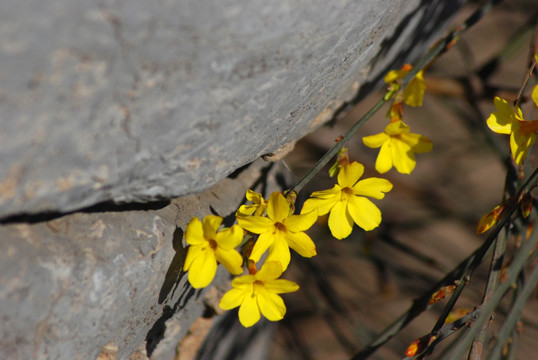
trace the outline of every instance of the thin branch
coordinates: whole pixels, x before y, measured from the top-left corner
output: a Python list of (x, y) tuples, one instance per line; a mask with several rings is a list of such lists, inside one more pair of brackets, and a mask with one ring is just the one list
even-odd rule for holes
[[(502, 0), (490, 0), (477, 10), (458, 27), (437, 43), (422, 57), (402, 80), (402, 88), (410, 82), (419, 72), (425, 68), (440, 55), (452, 47), (463, 33), (477, 22), (496, 5), (502, 2)], [(386, 95), (380, 100), (344, 134), (344, 137), (329, 150), (299, 182), (299, 183), (289, 191), (299, 192), (344, 146), (367, 121), (387, 102), (391, 99), (392, 94)], [(342, 105), (348, 109), (354, 101)], [(341, 115), (343, 110), (336, 111), (335, 117)]]
[(381, 346), (387, 342), (416, 317), (429, 308), (428, 302), (434, 292), (443, 286), (453, 284), (455, 280), (463, 281), (472, 274), (483, 258), (501, 230), (509, 220), (511, 216), (519, 207), (519, 202), (523, 195), (529, 193), (538, 183), (538, 167), (515, 195), (508, 200), (502, 213), (501, 214), (497, 223), (491, 230), (489, 235), (481, 246), (441, 280), (431, 289), (413, 302), (412, 306), (373, 340), (372, 342), (354, 356), (351, 360), (359, 360), (368, 358), (373, 353)]
[(481, 308), (481, 312), (474, 324), (457, 344), (442, 359), (459, 359), (467, 350), (483, 324), (490, 319), (492, 313), (498, 305), (502, 298), (516, 280), (525, 265), (537, 256), (538, 252), (534, 252), (529, 258), (529, 255), (533, 250), (538, 242), (538, 231), (534, 231), (531, 236), (521, 247), (517, 253), (511, 265), (506, 272), (507, 280), (500, 284), (491, 297), (489, 301), (484, 304)]

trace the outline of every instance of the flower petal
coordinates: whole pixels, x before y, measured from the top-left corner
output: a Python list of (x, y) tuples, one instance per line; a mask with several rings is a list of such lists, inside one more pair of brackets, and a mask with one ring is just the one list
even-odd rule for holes
[(381, 220), (381, 211), (371, 201), (366, 198), (362, 197), (355, 196), (349, 199), (348, 206), (348, 210), (355, 223), (360, 227), (366, 231), (369, 231), (375, 228), (380, 224)]
[(258, 238), (253, 248), (249, 258), (255, 261), (255, 262), (259, 261), (264, 252), (274, 243), (275, 239), (275, 234), (271, 233), (262, 233)]
[(277, 280), (267, 281), (265, 282), (265, 286), (268, 290), (278, 294), (281, 293), (288, 293), (297, 291), (299, 289), (299, 285), (291, 281), (283, 279), (275, 279)]
[(204, 218), (203, 222), (203, 226), (204, 234), (205, 238), (210, 239), (215, 239), (215, 235), (223, 220), (223, 218), (219, 216), (213, 215), (208, 215)]
[(185, 233), (185, 239), (188, 244), (193, 245), (201, 244), (205, 242), (202, 223), (197, 217), (193, 217), (190, 221), (186, 228)]
[(314, 210), (318, 209), (318, 216), (324, 215), (328, 213), (334, 205), (340, 198), (340, 191), (331, 198), (311, 198), (307, 199), (303, 205), (303, 208), (301, 209), (301, 213), (308, 213)]
[(245, 296), (250, 295), (250, 293), (237, 289), (233, 288), (224, 294), (219, 304), (219, 307), (224, 310), (230, 310), (236, 307), (240, 306)]
[(394, 82), (394, 81), (404, 79), (402, 78), (406, 76), (409, 71), (397, 70), (392, 70), (388, 72), (384, 79), (385, 83), (389, 83)]
[(408, 134), (403, 134), (401, 137), (402, 141), (403, 141), (409, 145), (414, 153), (423, 153), (431, 151), (433, 148), (433, 144), (428, 138), (424, 136), (419, 134), (410, 133)]
[(280, 222), (290, 214), (290, 208), (289, 204), (284, 197), (280, 192), (273, 192), (270, 197), (268, 201), (267, 214), (269, 218), (275, 222)]
[(237, 217), (237, 221), (239, 226), (244, 229), (253, 233), (260, 234), (265, 232), (270, 231), (274, 228), (274, 224), (272, 220), (266, 217), (258, 216), (252, 216), (248, 217)]
[(314, 209), (308, 213), (304, 213), (300, 215), (292, 215), (285, 219), (284, 219), (283, 223), (286, 227), (288, 231), (295, 232), (300, 232), (308, 230), (316, 221), (318, 218), (318, 213), (317, 209)]
[(385, 133), (391, 136), (396, 135), (402, 134), (406, 134), (410, 132), (410, 130), (409, 126), (402, 121), (400, 120), (401, 121), (397, 121), (389, 123), (385, 128)]
[(367, 147), (372, 148), (376, 148), (381, 147), (384, 143), (390, 139), (389, 135), (383, 132), (384, 133), (374, 134), (376, 135), (367, 136), (362, 138), (363, 142)]
[(240, 307), (238, 316), (241, 323), (244, 327), (249, 327), (253, 325), (259, 321), (260, 317), (260, 312), (257, 301), (256, 302), (256, 297), (248, 293), (244, 298), (242, 303)]
[(278, 261), (266, 261), (262, 266), (260, 270), (254, 275), (256, 280), (263, 281), (263, 282), (272, 281), (280, 277), (283, 272), (282, 264)]
[(377, 157), (375, 165), (375, 169), (381, 174), (388, 172), (393, 166), (392, 151), (392, 139), (384, 144), (381, 148)]
[(214, 253), (210, 248), (206, 248), (204, 252), (193, 261), (189, 269), (188, 276), (189, 281), (194, 288), (201, 288), (205, 287), (210, 284), (216, 274), (217, 264)]
[(364, 166), (359, 163), (354, 161), (354, 162), (344, 165), (340, 170), (338, 174), (338, 183), (342, 188), (349, 187), (351, 188), (359, 179), (362, 175), (364, 171)]
[(240, 275), (243, 271), (242, 265), (243, 263), (243, 258), (237, 250), (233, 249), (226, 250), (218, 247), (215, 251), (215, 256), (217, 261), (223, 265), (230, 273), (234, 275)]
[(288, 244), (282, 236), (278, 236), (270, 247), (266, 261), (270, 262), (271, 261), (278, 261), (281, 265), (284, 272), (287, 268), (291, 258), (290, 252)]
[(384, 199), (385, 193), (390, 191), (393, 186), (391, 182), (385, 179), (379, 178), (368, 178), (360, 181), (353, 187), (353, 191), (354, 195), (367, 196), (377, 199)]
[(410, 174), (415, 167), (416, 163), (416, 158), (409, 145), (403, 142), (398, 140), (394, 140), (392, 150), (392, 157), (393, 163), (398, 172), (405, 174)]
[(234, 288), (241, 289), (243, 290), (253, 292), (251, 291), (251, 287), (255, 280), (256, 280), (255, 275), (252, 275), (248, 274), (250, 275), (245, 275), (237, 277), (232, 280), (231, 284)]
[(407, 105), (415, 107), (418, 106), (422, 106), (423, 99), (424, 93), (426, 89), (426, 85), (423, 78), (423, 73), (421, 70), (408, 84), (403, 91), (403, 95), (404, 101)]
[(290, 247), (302, 256), (308, 258), (317, 255), (315, 244), (312, 240), (306, 233), (302, 232), (295, 233), (287, 232), (284, 237)]
[(188, 271), (193, 262), (197, 257), (202, 256), (205, 251), (207, 251), (207, 245), (205, 244), (202, 244), (198, 245), (192, 245), (188, 247), (186, 258), (183, 267), (184, 271)]
[(257, 302), (262, 314), (270, 321), (276, 321), (281, 320), (284, 316), (286, 312), (286, 308), (283, 300), (280, 296), (265, 289), (259, 289), (257, 296)]
[(329, 215), (328, 224), (332, 235), (337, 239), (341, 239), (345, 238), (351, 234), (354, 222), (346, 209), (347, 205), (346, 201), (340, 201), (335, 204)]
[(233, 225), (232, 227), (224, 230), (217, 233), (214, 239), (218, 245), (218, 247), (224, 249), (228, 250), (233, 249), (238, 246), (241, 242), (243, 238), (244, 232), (242, 228), (237, 225)]

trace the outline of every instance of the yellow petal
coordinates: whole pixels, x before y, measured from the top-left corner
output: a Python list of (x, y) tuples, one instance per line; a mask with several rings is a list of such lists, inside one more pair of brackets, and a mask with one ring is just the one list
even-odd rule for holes
[(188, 244), (192, 245), (201, 244), (206, 241), (204, 237), (202, 223), (197, 217), (193, 217), (190, 221), (186, 228), (185, 233), (185, 239)]
[(384, 79), (385, 83), (387, 83), (388, 84), (397, 80), (403, 79), (408, 72), (409, 71), (396, 70), (392, 70), (388, 72)]
[(313, 198), (329, 199), (340, 193), (341, 189), (340, 185), (335, 184), (333, 188), (327, 190), (317, 191), (313, 192), (310, 197)]
[(262, 314), (270, 321), (276, 321), (281, 320), (284, 316), (286, 312), (286, 308), (284, 302), (280, 296), (265, 289), (260, 289), (257, 295), (258, 304)]
[(249, 216), (253, 214), (256, 210), (259, 207), (256, 205), (241, 205), (236, 213), (236, 216)]
[(291, 257), (288, 244), (285, 239), (278, 235), (273, 243), (269, 248), (268, 255), (266, 261), (270, 262), (271, 261), (278, 261), (281, 265), (284, 272), (289, 264)]
[(250, 295), (245, 296), (242, 303), (240, 307), (238, 316), (241, 323), (244, 327), (249, 327), (253, 325), (259, 321), (260, 317), (260, 313), (258, 305), (255, 297)]
[(423, 153), (431, 151), (433, 147), (433, 143), (429, 139), (424, 136), (417, 134), (410, 133), (408, 134), (403, 134), (401, 137), (402, 141), (403, 141), (409, 145), (414, 153)]
[(389, 135), (383, 132), (384, 133), (374, 134), (376, 135), (367, 136), (362, 138), (363, 142), (367, 147), (372, 148), (376, 148), (381, 147), (384, 143), (390, 139)]
[(401, 141), (394, 140), (392, 150), (392, 159), (394, 166), (398, 172), (405, 174), (410, 174), (415, 167), (416, 163), (416, 158), (409, 145)]
[(357, 162), (352, 162), (342, 167), (338, 175), (338, 184), (343, 188), (348, 187), (352, 187), (359, 179), (362, 175), (364, 171), (364, 166)]
[(283, 223), (286, 227), (288, 231), (295, 232), (302, 232), (307, 230), (315, 223), (318, 218), (318, 213), (317, 209), (314, 209), (308, 213), (304, 213), (300, 215), (292, 215), (285, 219), (284, 219)]
[(217, 233), (214, 239), (220, 249), (221, 248), (227, 250), (233, 249), (238, 246), (241, 242), (243, 238), (244, 232), (242, 228), (237, 225), (233, 225), (232, 227), (224, 230)]
[(328, 223), (332, 235), (337, 239), (341, 239), (345, 238), (351, 234), (354, 222), (350, 215), (346, 209), (347, 205), (345, 201), (338, 201), (333, 208), (330, 213)]
[(260, 234), (271, 230), (274, 228), (274, 224), (272, 220), (268, 218), (259, 216), (251, 216), (249, 217), (237, 217), (237, 221), (239, 226), (244, 229), (253, 233)]
[(488, 127), (493, 131), (493, 132), (501, 134), (510, 134), (512, 126), (512, 120), (508, 118), (500, 116), (498, 116), (498, 113), (494, 112), (488, 117), (487, 122)]
[(352, 196), (348, 203), (348, 210), (355, 223), (366, 231), (369, 231), (375, 228), (380, 224), (381, 220), (381, 211), (371, 201), (366, 198), (362, 197)]
[(283, 269), (281, 263), (277, 261), (266, 261), (262, 266), (260, 270), (255, 274), (255, 279), (261, 281), (265, 282), (274, 280), (280, 277), (283, 272)]
[(252, 288), (251, 287), (253, 283), (254, 283), (256, 279), (255, 275), (249, 275), (251, 274), (247, 275), (244, 275), (233, 279), (231, 285), (235, 288), (251, 292)]
[(268, 201), (267, 212), (268, 217), (275, 222), (280, 222), (289, 215), (290, 209), (289, 204), (281, 193), (277, 192), (273, 192), (270, 197)]
[(392, 153), (392, 139), (383, 145), (380, 150), (375, 164), (375, 169), (381, 174), (388, 172), (392, 168), (393, 164)]
[(287, 232), (284, 237), (290, 247), (302, 256), (308, 258), (316, 255), (317, 254), (315, 245), (311, 238), (304, 232), (294, 233)]
[(204, 237), (208, 239), (214, 239), (217, 231), (221, 224), (223, 220), (223, 218), (219, 216), (212, 215), (208, 215), (204, 218), (203, 223), (203, 225)]
[(402, 121), (397, 121), (389, 123), (390, 124), (385, 127), (385, 133), (392, 136), (393, 135), (406, 134), (410, 132), (410, 130), (409, 126)]
[(331, 198), (326, 199), (320, 198), (310, 198), (306, 200), (300, 213), (307, 213), (312, 211), (317, 210), (319, 216), (327, 214), (338, 200), (339, 200), (340, 196), (340, 192), (339, 192)]
[(407, 105), (415, 107), (418, 106), (422, 106), (423, 98), (426, 87), (423, 77), (423, 73), (421, 70), (408, 84), (405, 88), (403, 93), (403, 97), (404, 101)]
[(392, 189), (393, 185), (388, 180), (380, 178), (368, 178), (358, 182), (353, 188), (354, 195), (367, 196), (377, 199), (381, 199), (384, 198), (386, 192), (388, 192)]
[(246, 195), (246, 199), (256, 204), (263, 202), (263, 196), (259, 193), (257, 193), (253, 191), (250, 189), (248, 189)]
[(215, 252), (215, 256), (217, 261), (223, 265), (230, 273), (234, 275), (240, 275), (243, 271), (242, 265), (243, 261), (242, 257), (237, 250), (233, 249), (225, 250), (218, 247)]
[(193, 261), (189, 269), (188, 276), (189, 281), (194, 288), (201, 288), (205, 287), (210, 284), (216, 274), (217, 264), (213, 251), (208, 248), (206, 251), (205, 251)]
[(207, 246), (204, 244), (201, 244), (197, 245), (192, 245), (188, 247), (187, 254), (184, 264), (184, 268), (183, 266), (184, 271), (188, 271), (193, 262), (197, 257), (202, 256), (205, 251), (207, 251)]
[(299, 289), (299, 285), (291, 281), (283, 279), (278, 279), (274, 280), (265, 282), (265, 286), (268, 290), (278, 294), (283, 293), (288, 293), (297, 291)]
[(258, 238), (253, 248), (251, 253), (250, 258), (256, 262), (260, 259), (264, 252), (272, 245), (275, 240), (275, 236), (271, 233), (262, 233)]
[(240, 306), (245, 296), (251, 295), (250, 293), (237, 289), (233, 288), (224, 294), (219, 304), (219, 307), (224, 310), (230, 310), (236, 307)]

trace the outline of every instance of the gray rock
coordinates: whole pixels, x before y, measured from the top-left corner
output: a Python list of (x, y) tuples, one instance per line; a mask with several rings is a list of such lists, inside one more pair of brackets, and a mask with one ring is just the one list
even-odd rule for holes
[(191, 0), (171, 1), (22, 0), (0, 2), (0, 217), (48, 212), (70, 212), (105, 201), (124, 203), (152, 201), (198, 192), (211, 186), (237, 168), (295, 141), (327, 119), (342, 102), (353, 97), (361, 85), (375, 83), (390, 64), (406, 62), (413, 51), (423, 51), (463, 1), (428, 1), (422, 0), (277, 2), (227, 0), (218, 2)]
[[(233, 215), (248, 188), (257, 184), (269, 191), (277, 189), (274, 179), (276, 170), (268, 171), (268, 163), (261, 160), (239, 174), (235, 179), (227, 178), (205, 192), (173, 200), (169, 205), (157, 203), (154, 210), (131, 210), (73, 214), (45, 222), (30, 224), (13, 224), (0, 227), (0, 322), (0, 352), (5, 359), (95, 359), (106, 345), (112, 343), (118, 348), (117, 359), (123, 359), (139, 348), (147, 339), (146, 348), (149, 353), (173, 353), (179, 341), (186, 333), (193, 321), (200, 317), (207, 306), (213, 306), (229, 283), (227, 272), (221, 267), (211, 287), (195, 291), (188, 283), (182, 268), (186, 252), (182, 239), (183, 230), (192, 216), (202, 217), (212, 213), (226, 216)], [(166, 338), (168, 346), (159, 349), (162, 338)]]

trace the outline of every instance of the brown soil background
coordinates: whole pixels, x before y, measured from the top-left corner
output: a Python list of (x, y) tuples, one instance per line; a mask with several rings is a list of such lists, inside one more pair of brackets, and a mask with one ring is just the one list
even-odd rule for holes
[[(381, 176), (374, 169), (377, 151), (363, 146), (361, 137), (382, 132), (387, 123), (385, 107), (361, 129), (349, 146), (351, 158), (365, 164), (365, 177), (386, 177), (394, 184), (393, 190), (382, 201), (375, 201), (382, 211), (383, 221), (379, 229), (366, 233), (355, 227), (351, 236), (341, 241), (333, 239), (322, 220), (310, 233), (317, 245), (318, 256), (304, 260), (295, 255), (286, 277), (300, 283), (301, 289), (296, 293), (284, 295), (288, 310), (285, 320), (279, 323), (269, 359), (318, 359), (329, 360), (348, 359), (410, 307), (411, 303), (481, 245), (486, 236), (475, 236), (475, 227), (480, 217), (501, 201), (505, 174), (503, 160), (487, 143), (487, 134), (508, 154), (508, 137), (485, 131), (485, 120), (493, 108), (493, 95), (499, 95), (511, 100), (515, 97), (526, 71), (533, 26), (517, 43), (513, 37), (536, 16), (538, 5), (535, 1), (508, 1), (496, 8), (463, 36), (459, 44), (440, 58), (426, 72), (428, 89), (422, 108), (406, 108), (404, 121), (411, 126), (411, 131), (425, 135), (433, 141), (435, 149), (431, 153), (417, 155), (417, 167), (411, 175), (402, 175), (393, 170)], [(342, 134), (384, 94), (378, 91), (366, 98), (342, 120), (330, 126), (324, 126), (298, 143), (294, 151), (286, 157), (285, 162), (299, 179)], [(446, 300), (417, 318), (387, 344), (372, 355), (371, 359), (401, 359), (410, 342), (430, 332)], [(517, 339), (517, 359), (534, 359), (538, 351), (538, 298), (532, 294), (522, 315), (522, 333)], [(455, 307), (471, 307), (480, 305), (489, 266), (489, 255), (476, 273)], [(507, 56), (503, 56), (496, 70), (484, 85), (472, 73), (497, 56), (509, 42), (515, 49)], [(334, 181), (324, 171), (304, 190), (304, 194), (332, 187)], [(495, 314), (490, 330), (490, 336), (502, 324), (509, 302), (505, 301)], [(464, 8), (454, 23), (458, 24), (476, 8), (475, 3)], [(464, 91), (461, 79), (468, 79), (474, 96)], [(535, 157), (533, 153), (528, 162), (532, 171), (536, 166)], [(435, 358), (443, 351), (441, 344), (429, 358)], [(522, 106), (528, 115), (533, 106), (530, 102)], [(538, 119), (538, 108), (534, 110), (529, 119)], [(507, 259), (516, 239), (510, 239)], [(454, 335), (443, 342), (449, 344), (458, 335)], [(536, 83), (532, 78), (527, 90)]]

